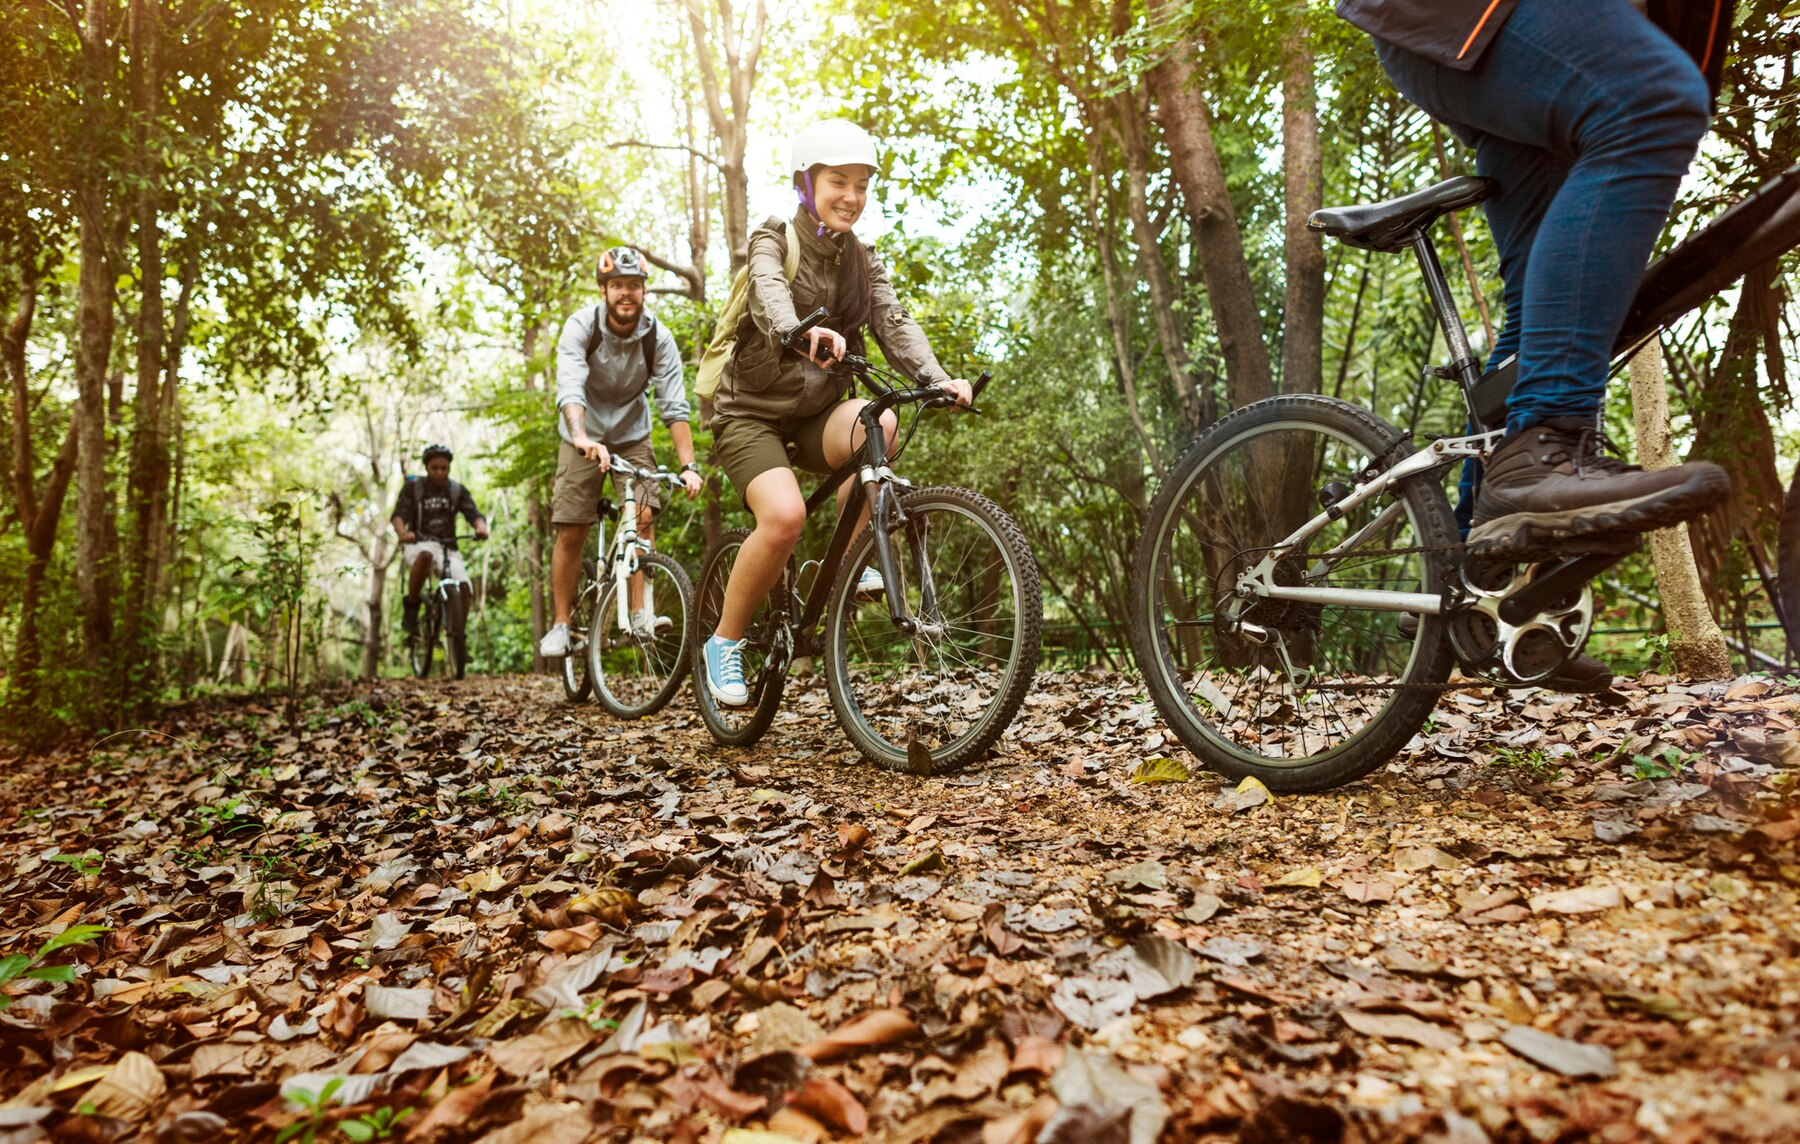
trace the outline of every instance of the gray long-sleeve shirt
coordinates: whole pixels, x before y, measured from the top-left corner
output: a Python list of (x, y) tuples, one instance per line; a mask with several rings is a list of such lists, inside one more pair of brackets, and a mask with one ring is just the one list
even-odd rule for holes
[[(587, 435), (607, 447), (642, 440), (651, 433), (648, 394), (653, 388), (659, 414), (665, 425), (691, 419), (679, 347), (666, 325), (656, 322), (655, 378), (647, 378), (642, 341), (652, 325), (648, 313), (641, 314), (637, 329), (627, 337), (618, 337), (605, 322), (604, 307), (588, 305), (566, 319), (557, 345), (557, 386), (558, 432), (565, 442), (572, 438), (560, 411), (572, 404), (584, 407)], [(583, 355), (597, 321), (603, 332), (591, 358)]]

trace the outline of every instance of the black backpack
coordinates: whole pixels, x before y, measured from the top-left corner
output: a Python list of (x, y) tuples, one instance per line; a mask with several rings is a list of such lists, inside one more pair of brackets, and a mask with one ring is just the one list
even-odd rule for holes
[[(647, 393), (654, 378), (659, 327), (657, 320), (651, 316), (650, 325), (640, 342), (647, 373), (645, 387)], [(584, 362), (588, 362), (603, 337), (604, 303), (595, 305), (594, 319), (584, 352)]]

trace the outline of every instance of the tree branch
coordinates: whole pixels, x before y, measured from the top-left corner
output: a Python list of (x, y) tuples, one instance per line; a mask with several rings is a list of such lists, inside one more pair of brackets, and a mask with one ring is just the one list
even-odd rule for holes
[(664, 150), (685, 152), (721, 171), (724, 169), (721, 161), (698, 149), (684, 144), (657, 144), (634, 139), (626, 139), (607, 144), (610, 149), (633, 147), (656, 150)]

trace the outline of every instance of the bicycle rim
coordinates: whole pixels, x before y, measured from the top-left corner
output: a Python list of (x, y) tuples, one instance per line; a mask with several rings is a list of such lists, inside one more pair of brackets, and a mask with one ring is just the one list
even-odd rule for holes
[[(1400, 435), (1372, 414), (1327, 398), (1292, 395), (1248, 406), (1205, 432), (1178, 460), (1154, 503), (1133, 571), (1133, 642), (1153, 700), (1177, 736), (1209, 766), (1232, 777), (1255, 776), (1277, 790), (1319, 790), (1351, 781), (1382, 765), (1419, 729), (1437, 699), (1430, 687), (1448, 678), (1451, 656), (1439, 616), (1423, 616), (1410, 638), (1399, 627), (1403, 612), (1235, 596), (1238, 577), (1322, 508), (1333, 492), (1347, 492)], [(1406, 550), (1454, 545), (1456, 532), (1442, 488), (1419, 479), (1345, 512), (1275, 569), (1277, 584), (1441, 594), (1445, 554)], [(1383, 527), (1338, 556), (1325, 555), (1386, 511)]]
[(704, 722), (716, 743), (741, 747), (755, 742), (765, 733), (775, 717), (785, 685), (789, 656), (785, 610), (771, 601), (785, 601), (791, 591), (793, 568), (791, 560), (780, 582), (753, 615), (742, 644), (744, 674), (750, 691), (748, 704), (735, 708), (716, 703), (705, 683), (704, 644), (717, 628), (726, 583), (748, 530), (738, 529), (727, 532), (708, 556), (694, 597), (691, 654), (697, 704)]
[(651, 714), (667, 704), (679, 688), (688, 666), (689, 613), (693, 590), (686, 571), (670, 557), (651, 553), (640, 560), (644, 606), (660, 620), (651, 625), (621, 627), (618, 621), (617, 583), (607, 583), (593, 617), (587, 643), (587, 672), (593, 683), (597, 700), (608, 711), (623, 718)]
[(864, 568), (876, 564), (873, 533), (865, 530), (840, 569), (829, 600), (826, 648), (827, 683), (841, 724), (862, 753), (878, 766), (921, 773), (941, 773), (963, 767), (988, 751), (1017, 713), (1039, 657), (1041, 626), (1041, 597), (1035, 565), (1019, 527), (994, 503), (968, 490), (940, 487), (913, 491), (901, 501), (908, 521), (891, 534), (900, 584), (886, 584), (886, 592), (898, 591), (921, 631), (909, 635), (893, 625), (886, 596), (858, 600), (857, 586)]

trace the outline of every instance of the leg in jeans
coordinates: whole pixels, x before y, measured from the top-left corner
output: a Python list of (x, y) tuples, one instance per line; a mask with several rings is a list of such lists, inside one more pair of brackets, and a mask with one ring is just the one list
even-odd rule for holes
[(1520, 350), (1520, 377), (1509, 404), (1508, 430), (1513, 433), (1549, 417), (1593, 416), (1601, 404), (1612, 345), (1681, 180), (1707, 125), (1709, 93), (1693, 60), (1625, 0), (1589, 0), (1583, 4), (1523, 0), (1473, 70), (1458, 72), (1386, 45), (1380, 57), (1399, 90), (1414, 102), (1473, 138), (1481, 171), (1501, 181), (1502, 193), (1487, 204), (1507, 285), (1507, 332)]
[(1518, 346), (1519, 377), (1508, 403), (1507, 440), (1489, 458), (1467, 543), (1476, 555), (1535, 561), (1582, 551), (1619, 552), (1637, 533), (1683, 521), (1727, 495), (1730, 485), (1716, 465), (1690, 464), (1649, 474), (1600, 455), (1594, 437), (1614, 341), (1686, 167), (1706, 126), (1710, 94), (1692, 59), (1626, 0), (1594, 0), (1578, 5), (1549, 0), (1522, 0), (1473, 70), (1458, 72), (1385, 44), (1378, 50), (1398, 89), (1474, 143), (1481, 172), (1499, 180), (1502, 191), (1486, 204), (1506, 277), (1506, 330), (1495, 350)]

